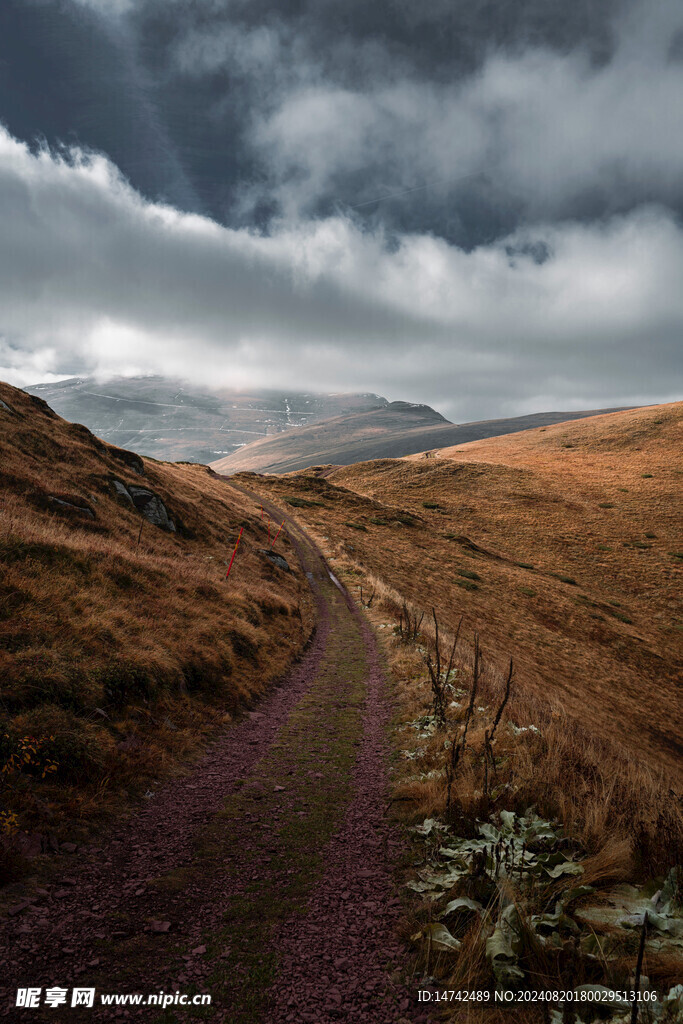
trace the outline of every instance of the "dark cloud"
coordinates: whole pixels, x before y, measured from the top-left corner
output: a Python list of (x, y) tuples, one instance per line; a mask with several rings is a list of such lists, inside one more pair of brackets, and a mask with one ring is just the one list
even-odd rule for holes
[[(201, 210), (224, 222), (267, 227), (274, 217), (296, 211), (315, 217), (436, 179), (442, 183), (413, 199), (364, 209), (357, 216), (401, 230), (429, 230), (467, 247), (501, 236), (534, 212), (528, 193), (538, 194), (536, 178), (508, 165), (521, 145), (533, 155), (548, 127), (546, 111), (529, 112), (529, 124), (519, 117), (527, 97), (518, 91), (544, 92), (548, 64), (572, 57), (577, 63), (555, 87), (563, 90), (611, 65), (635, 5), (624, 0), (529, 0), (493, 5), (487, 0), (441, 0), (420, 6), (406, 0), (304, 2), (184, 0), (7, 0), (1, 24), (8, 94), (17, 98), (1, 116), (21, 139), (42, 133), (50, 142), (71, 140), (106, 152), (147, 197), (164, 197), (184, 209)], [(620, 210), (641, 199), (663, 199), (659, 181), (634, 183), (632, 174), (621, 175), (622, 146), (607, 155), (598, 182), (592, 167), (582, 188), (569, 190), (562, 215), (590, 217), (617, 185)], [(571, 120), (599, 119), (603, 111), (578, 110), (566, 110)], [(587, 148), (595, 144), (590, 125), (575, 125)], [(298, 119), (311, 111), (317, 121), (302, 132)], [(489, 94), (476, 97), (482, 75)], [(642, 7), (649, 20), (667, 18)], [(448, 183), (474, 172), (470, 183)], [(591, 103), (592, 96), (576, 96), (576, 104)], [(551, 124), (563, 113), (553, 109)]]
[(57, 373), (163, 370), (200, 379), (368, 389), (432, 403), (461, 419), (546, 407), (627, 404), (674, 396), (680, 383), (683, 162), (683, 11), (678, 0), (572, 0), (528, 0), (492, 5), (489, 0), (377, 0), (6, 0), (0, 9), (0, 184), (0, 354), (8, 377), (26, 382)]

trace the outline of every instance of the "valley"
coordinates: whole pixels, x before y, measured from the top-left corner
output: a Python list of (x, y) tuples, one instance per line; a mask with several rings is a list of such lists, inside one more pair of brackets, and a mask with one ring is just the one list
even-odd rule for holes
[[(225, 1024), (290, 1024), (301, 1021), (425, 1024), (442, 1016), (434, 1000), (442, 989), (486, 991), (627, 986), (636, 961), (643, 907), (650, 913), (644, 967), (666, 1023), (677, 1020), (683, 927), (677, 866), (683, 849), (680, 706), (682, 642), (680, 498), (683, 403), (620, 411), (349, 465), (320, 464), (281, 475), (240, 472), (224, 478), (206, 466), (157, 462), (101, 440), (81, 425), (66, 423), (38, 398), (1, 384), (0, 626), (1, 716), (0, 952), (5, 983), (0, 1016), (14, 1020), (13, 994), (23, 985), (92, 985), (97, 993), (185, 992), (212, 1000), (209, 1018)], [(446, 1006), (445, 1020), (561, 1022), (566, 1008), (539, 1003), (516, 1010), (480, 1004)], [(441, 429), (432, 410), (392, 405), (353, 418), (413, 417), (416, 431)], [(204, 1019), (207, 1007), (163, 1010), (149, 1002), (140, 1020)], [(92, 1019), (113, 1019), (100, 1002)]]

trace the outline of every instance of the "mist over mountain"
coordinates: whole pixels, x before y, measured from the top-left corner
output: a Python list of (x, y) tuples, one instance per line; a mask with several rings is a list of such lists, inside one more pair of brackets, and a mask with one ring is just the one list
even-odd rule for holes
[(259, 390), (243, 391), (225, 389), (213, 390), (162, 376), (146, 376), (99, 381), (84, 376), (49, 384), (28, 385), (24, 390), (45, 400), (60, 415), (69, 421), (82, 423), (98, 436), (118, 446), (130, 448), (140, 454), (163, 460), (207, 463), (231, 454), (252, 441), (341, 414), (382, 408), (388, 405), (386, 398), (371, 394), (317, 394), (292, 391)]

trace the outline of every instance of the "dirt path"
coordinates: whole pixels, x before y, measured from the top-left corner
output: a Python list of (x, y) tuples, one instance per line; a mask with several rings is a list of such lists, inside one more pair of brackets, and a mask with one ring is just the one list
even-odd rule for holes
[[(313, 641), (298, 667), (241, 722), (230, 728), (186, 779), (170, 783), (96, 849), (80, 850), (66, 863), (61, 881), (41, 891), (0, 927), (0, 1015), (6, 1019), (182, 1021), (200, 1019), (230, 1024), (270, 1024), (349, 1021), (394, 1024), (424, 1020), (413, 993), (403, 985), (397, 972), (405, 952), (393, 932), (401, 907), (390, 872), (400, 841), (386, 817), (386, 725), (389, 712), (374, 637), (306, 534), (290, 520), (287, 524), (317, 600), (319, 624)], [(101, 993), (172, 994), (177, 990), (190, 996), (210, 993), (212, 1006), (101, 1006)], [(67, 988), (67, 1007), (34, 1009), (28, 1012), (14, 1006), (17, 987)], [(94, 1009), (69, 1008), (73, 986), (98, 989)]]

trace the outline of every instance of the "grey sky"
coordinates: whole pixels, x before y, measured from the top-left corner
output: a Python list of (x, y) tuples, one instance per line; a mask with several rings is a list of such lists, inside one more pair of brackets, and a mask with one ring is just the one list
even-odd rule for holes
[(452, 418), (479, 418), (545, 408), (649, 402), (680, 397), (683, 257), (683, 8), (675, 1), (605, 3), (529, 0), (511, 5), (436, 0), (425, 10), (407, 2), (204, 0), (6, 0), (0, 16), (0, 374), (16, 384), (84, 372), (171, 372), (207, 382), (369, 390), (435, 405)]

